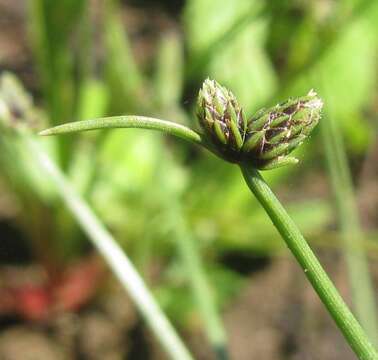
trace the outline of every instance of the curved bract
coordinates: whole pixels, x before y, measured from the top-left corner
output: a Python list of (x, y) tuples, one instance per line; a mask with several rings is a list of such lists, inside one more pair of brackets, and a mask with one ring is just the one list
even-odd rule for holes
[(121, 116), (107, 117), (89, 120), (73, 122), (68, 123), (44, 130), (39, 133), (39, 135), (45, 136), (93, 130), (102, 129), (125, 128), (138, 128), (156, 130), (178, 137), (190, 142), (207, 147), (208, 147), (199, 133), (183, 125), (169, 121), (149, 117), (129, 115), (131, 116)]

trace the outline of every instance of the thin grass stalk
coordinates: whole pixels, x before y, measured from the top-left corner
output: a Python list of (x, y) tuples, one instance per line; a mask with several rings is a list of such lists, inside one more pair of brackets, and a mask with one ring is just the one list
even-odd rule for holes
[(359, 217), (352, 181), (345, 150), (340, 129), (338, 129), (338, 124), (334, 121), (332, 116), (329, 116), (321, 122), (321, 131), (332, 189), (336, 208), (336, 214), (338, 219), (343, 246), (343, 250), (346, 262), (354, 307), (356, 311), (356, 315), (362, 326), (370, 337), (377, 344), (378, 329), (376, 307), (376, 302), (373, 285), (366, 254), (364, 249), (363, 242), (364, 236), (360, 226)]
[[(74, 51), (73, 53), (70, 39), (76, 26), (80, 24), (80, 16), (85, 8), (86, 0), (79, 0), (73, 1), (62, 0), (55, 3), (48, 0), (30, 0), (28, 3), (28, 10), (27, 17), (30, 40), (32, 45), (32, 50), (36, 63), (37, 70), (42, 80), (42, 92), (43, 92), (49, 119), (54, 126), (70, 119), (75, 118), (75, 98), (77, 94), (78, 87), (74, 76)], [(59, 146), (59, 162), (65, 170), (68, 166), (72, 147), (72, 139), (67, 138), (58, 140)], [(80, 29), (76, 32), (81, 37)]]
[(378, 360), (378, 354), (362, 328), (349, 309), (341, 297), (298, 228), (257, 170), (242, 164), (241, 168), (244, 178), (248, 186), (265, 210), (286, 243), (288, 247), (297, 260), (302, 269), (323, 303), (326, 307), (349, 344), (357, 356), (361, 360)]
[(198, 248), (192, 235), (182, 214), (182, 210), (178, 202), (170, 197), (170, 209), (171, 215), (175, 219), (174, 235), (177, 246), (188, 276), (195, 300), (196, 300), (209, 340), (216, 355), (217, 359), (222, 360), (229, 359), (227, 347), (226, 333), (220, 316), (212, 290), (208, 281)]
[(121, 12), (119, 0), (109, 0), (103, 2), (102, 6), (103, 20), (103, 40), (106, 54), (105, 69), (106, 77), (110, 87), (115, 93), (114, 105), (123, 111), (125, 107), (132, 108), (145, 108), (148, 104), (147, 100), (149, 95), (147, 90), (144, 86), (144, 77), (136, 62), (127, 34), (125, 32), (125, 27), (120, 15)]
[(131, 262), (121, 248), (86, 203), (69, 184), (59, 169), (41, 148), (38, 143), (28, 136), (24, 136), (25, 145), (34, 156), (37, 163), (50, 179), (55, 186), (57, 192), (61, 197), (81, 227), (93, 244), (104, 258), (113, 272), (134, 302), (136, 306), (145, 319), (151, 330), (159, 342), (171, 359), (178, 360), (189, 360), (193, 358), (177, 334), (175, 330), (159, 307), (155, 300)]

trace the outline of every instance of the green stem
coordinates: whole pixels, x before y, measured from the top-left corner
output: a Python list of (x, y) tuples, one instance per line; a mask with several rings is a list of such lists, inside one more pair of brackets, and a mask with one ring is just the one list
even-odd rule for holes
[(35, 158), (36, 162), (41, 169), (51, 180), (56, 189), (57, 193), (61, 196), (66, 205), (93, 244), (104, 258), (115, 275), (126, 290), (154, 334), (171, 359), (178, 360), (191, 360), (192, 357), (168, 320), (155, 301), (151, 293), (129, 259), (120, 247), (86, 203), (69, 184), (59, 169), (42, 149), (37, 142), (32, 139), (29, 135), (24, 135), (25, 146)]
[(249, 188), (264, 208), (289, 248), (297, 260), (314, 289), (327, 309), (355, 353), (360, 360), (378, 360), (378, 354), (355, 318), (343, 300), (304, 238), (298, 228), (257, 170), (243, 165), (241, 167), (244, 178)]

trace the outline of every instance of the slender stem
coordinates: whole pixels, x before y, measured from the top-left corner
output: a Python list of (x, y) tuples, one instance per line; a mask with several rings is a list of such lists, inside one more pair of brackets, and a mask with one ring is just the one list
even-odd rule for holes
[(158, 130), (166, 133), (200, 145), (205, 145), (203, 140), (199, 134), (193, 130), (185, 126), (169, 121), (148, 117), (130, 115), (132, 116), (118, 116), (95, 119), (68, 123), (45, 130), (38, 134), (43, 136), (92, 130), (108, 128), (137, 128)]
[(363, 234), (360, 225), (358, 211), (351, 176), (349, 169), (342, 137), (338, 125), (332, 116), (328, 116), (321, 124), (322, 135), (328, 167), (329, 174), (332, 186), (343, 245), (344, 254), (347, 266), (349, 281), (351, 286), (353, 302), (357, 317), (371, 339), (377, 342), (378, 329), (375, 296), (373, 284), (369, 270), (369, 264), (363, 246)]
[(289, 248), (297, 260), (303, 271), (332, 317), (355, 353), (360, 360), (378, 360), (378, 354), (355, 318), (341, 297), (304, 238), (298, 228), (257, 170), (243, 165), (241, 167), (244, 178), (249, 188), (264, 208)]
[(37, 163), (50, 179), (55, 186), (58, 193), (62, 198), (68, 208), (93, 244), (98, 250), (128, 293), (143, 316), (154, 334), (171, 359), (178, 360), (191, 360), (192, 357), (168, 320), (155, 301), (149, 290), (129, 259), (100, 221), (85, 202), (69, 184), (59, 169), (42, 149), (37, 142), (30, 138), (30, 136), (25, 136), (25, 145), (35, 157)]
[(198, 249), (183, 217), (179, 204), (174, 202), (171, 206), (171, 211), (175, 216), (175, 226), (174, 230), (176, 243), (189, 277), (193, 292), (203, 319), (208, 336), (218, 360), (227, 360), (228, 358), (226, 334), (215, 302), (214, 295), (206, 277), (205, 273)]

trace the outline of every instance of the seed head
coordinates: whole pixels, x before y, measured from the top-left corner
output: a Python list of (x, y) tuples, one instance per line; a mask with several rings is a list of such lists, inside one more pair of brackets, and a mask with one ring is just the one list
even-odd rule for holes
[(289, 157), (288, 154), (300, 145), (306, 139), (317, 124), (320, 118), (323, 102), (317, 95), (315, 91), (311, 90), (306, 96), (288, 100), (271, 108), (258, 111), (247, 123), (247, 131), (245, 140), (242, 150), (244, 158), (257, 168), (262, 169), (270, 169), (290, 163), (295, 163), (299, 160), (293, 157)]
[(246, 123), (242, 109), (239, 105), (237, 100), (231, 91), (220, 85), (214, 80), (206, 79), (202, 87), (199, 92), (197, 104), (197, 116), (205, 135), (208, 139), (227, 160), (232, 161), (236, 161), (240, 156), (240, 152), (244, 142), (246, 131)]
[(306, 96), (288, 100), (271, 108), (260, 110), (246, 122), (241, 109), (233, 93), (213, 80), (207, 79), (199, 92), (197, 106), (197, 115), (205, 136), (214, 147), (215, 152), (226, 160), (237, 163), (245, 162), (258, 169), (270, 169), (292, 163), (298, 163), (297, 159), (288, 155), (306, 139), (319, 121), (323, 102), (312, 89)]

